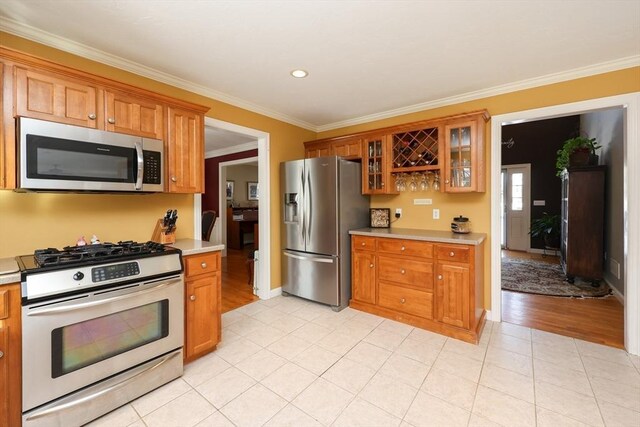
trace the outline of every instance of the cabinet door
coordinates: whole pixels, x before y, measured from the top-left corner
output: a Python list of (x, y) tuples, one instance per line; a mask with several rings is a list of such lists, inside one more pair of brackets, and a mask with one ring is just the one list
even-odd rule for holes
[(331, 154), (334, 155), (349, 159), (360, 159), (362, 156), (362, 142), (360, 139), (352, 140), (341, 141), (331, 145)]
[(452, 264), (438, 263), (437, 268), (436, 293), (436, 319), (447, 324), (463, 328), (469, 328), (470, 322), (469, 316), (470, 310), (470, 270), (468, 266)]
[(80, 80), (67, 78), (51, 73), (16, 67), (16, 115), (93, 128), (99, 128), (99, 112), (97, 106), (97, 88), (89, 83), (85, 83)]
[(446, 192), (465, 192), (484, 191), (484, 167), (482, 136), (483, 128), (477, 125), (481, 119), (452, 124), (445, 126), (445, 147), (444, 188)]
[(0, 413), (0, 426), (20, 426), (21, 412), (21, 344), (20, 284), (0, 286)]
[(363, 178), (362, 187), (363, 185), (362, 194), (392, 194), (397, 193), (390, 184), (391, 178), (389, 164), (389, 141), (387, 136), (383, 136), (376, 138), (372, 138), (365, 141), (364, 148), (362, 168)]
[(372, 304), (376, 304), (376, 277), (375, 254), (357, 251), (354, 251), (352, 255), (352, 298), (355, 300)]
[(151, 101), (134, 97), (127, 94), (111, 91), (106, 91), (106, 129), (110, 131), (130, 134), (138, 136), (163, 140), (163, 108), (161, 104)]
[(329, 143), (326, 143), (328, 144), (306, 148), (305, 151), (305, 158), (309, 158), (322, 157), (329, 156), (331, 153), (331, 148)]
[(189, 279), (186, 283), (186, 287), (187, 291), (185, 295), (186, 313), (185, 327), (186, 331), (185, 344), (185, 358), (190, 360), (199, 356), (215, 348), (219, 341), (220, 318), (219, 307), (219, 273), (214, 273), (213, 275), (200, 277), (196, 279)]
[(167, 163), (168, 179), (168, 191), (178, 193), (202, 193), (204, 185), (204, 139), (203, 118), (202, 114), (176, 108), (168, 107), (168, 137), (165, 142), (168, 155)]

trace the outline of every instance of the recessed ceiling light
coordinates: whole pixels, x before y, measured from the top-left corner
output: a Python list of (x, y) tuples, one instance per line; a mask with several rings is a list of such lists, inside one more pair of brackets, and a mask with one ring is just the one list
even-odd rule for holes
[(290, 72), (291, 75), (296, 78), (303, 78), (307, 77), (308, 73), (307, 71), (301, 69), (297, 69)]

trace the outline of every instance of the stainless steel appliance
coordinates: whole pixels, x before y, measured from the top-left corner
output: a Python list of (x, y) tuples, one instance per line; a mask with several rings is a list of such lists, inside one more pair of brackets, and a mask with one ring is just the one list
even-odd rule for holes
[(163, 157), (163, 142), (158, 140), (27, 118), (18, 118), (18, 191), (96, 191), (159, 192), (163, 191), (164, 162)]
[(351, 293), (351, 270), (349, 229), (368, 227), (369, 197), (361, 195), (361, 164), (336, 157), (321, 157), (281, 163), (281, 194), (283, 198), (282, 253), (282, 292), (330, 305), (336, 310), (347, 307)]
[(116, 244), (105, 244), (36, 251), (34, 255), (16, 257), (21, 270), (22, 290), (22, 379), (23, 426), (72, 426), (84, 424), (183, 374), (184, 283), (180, 250), (153, 243), (120, 242)]

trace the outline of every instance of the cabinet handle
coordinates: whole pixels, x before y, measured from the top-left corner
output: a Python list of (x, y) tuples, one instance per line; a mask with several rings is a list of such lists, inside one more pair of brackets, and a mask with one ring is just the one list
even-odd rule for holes
[(405, 274), (405, 269), (401, 269), (401, 274)]
[(88, 115), (88, 118), (91, 120), (95, 120), (96, 118), (96, 114), (92, 113)]
[(202, 262), (201, 265), (201, 266), (203, 269), (207, 268), (207, 264), (206, 262)]
[(400, 301), (403, 305), (406, 301), (405, 298), (401, 298)]
[(369, 267), (372, 268), (374, 267), (374, 264), (370, 264)]
[(443, 278), (443, 276), (442, 275), (438, 275), (438, 280), (442, 280)]
[(454, 257), (455, 255), (455, 254), (452, 250), (449, 254), (450, 257)]
[(171, 179), (172, 182), (177, 182), (177, 180), (176, 176), (172, 176)]
[(108, 121), (109, 124), (115, 124), (115, 119), (113, 117), (109, 117), (107, 121)]
[(401, 251), (405, 251), (405, 246), (402, 246), (401, 249)]
[(196, 300), (196, 296), (195, 295), (191, 295), (190, 298), (191, 301), (195, 301)]

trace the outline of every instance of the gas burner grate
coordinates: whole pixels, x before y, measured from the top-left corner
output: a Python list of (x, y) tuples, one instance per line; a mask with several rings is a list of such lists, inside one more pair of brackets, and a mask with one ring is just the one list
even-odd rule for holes
[(34, 256), (37, 263), (40, 267), (81, 263), (85, 261), (91, 261), (115, 259), (125, 256), (134, 255), (139, 255), (163, 252), (165, 249), (164, 245), (154, 242), (150, 242), (140, 243), (132, 241), (120, 241), (117, 243), (108, 243), (80, 246), (68, 246), (60, 250), (53, 248), (39, 249), (34, 252)]

